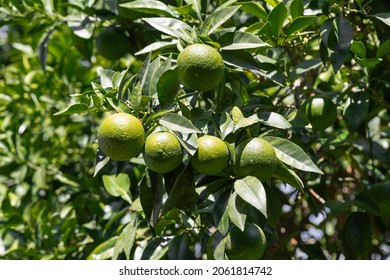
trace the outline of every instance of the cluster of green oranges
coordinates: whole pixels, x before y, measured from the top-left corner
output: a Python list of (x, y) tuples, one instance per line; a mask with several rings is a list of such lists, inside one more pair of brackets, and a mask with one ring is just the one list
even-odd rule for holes
[[(178, 168), (184, 162), (184, 151), (177, 135), (170, 131), (156, 131), (146, 137), (144, 128), (140, 120), (130, 114), (124, 113), (116, 113), (103, 120), (98, 129), (98, 140), (101, 151), (113, 160), (126, 161), (142, 153), (145, 164), (150, 170), (159, 173), (168, 173)], [(272, 145), (261, 137), (253, 137), (245, 139), (236, 144), (233, 150), (226, 142), (214, 135), (201, 135), (197, 141), (197, 149), (195, 154), (189, 156), (189, 162), (197, 173), (205, 175), (226, 175), (241, 178), (247, 176), (253, 176), (262, 181), (267, 181), (273, 176), (278, 164), (276, 153)], [(224, 62), (219, 52), (212, 47), (202, 44), (194, 44), (185, 48), (177, 57), (177, 68), (180, 81), (186, 87), (196, 91), (207, 91), (215, 88), (222, 82), (225, 71)], [(262, 229), (254, 223), (246, 223), (243, 231), (233, 224), (226, 236), (225, 254), (230, 259), (260, 259), (264, 253), (266, 246), (266, 238)], [(330, 98), (316, 96), (308, 99), (303, 107), (307, 118), (314, 130), (324, 130), (335, 122), (337, 113), (336, 107)], [(112, 49), (104, 49), (100, 43), (104, 41), (105, 37), (117, 36), (125, 40), (120, 30), (114, 29), (108, 29), (98, 37), (98, 49), (101, 54), (111, 59), (115, 59), (125, 53), (125, 49), (111, 53)]]
[[(172, 171), (178, 167), (183, 161), (183, 150), (179, 140), (174, 133), (167, 131), (161, 131), (152, 133), (146, 138), (144, 129), (142, 124), (137, 118), (130, 114), (126, 113), (116, 113), (104, 119), (98, 129), (98, 140), (99, 146), (103, 153), (114, 160), (121, 161), (127, 161), (138, 155), (142, 152), (146, 166), (151, 170), (160, 173), (167, 173)], [(198, 147), (196, 153), (190, 157), (191, 164), (198, 173), (206, 175), (218, 175), (229, 167), (231, 160), (235, 176), (242, 177), (249, 175), (257, 177), (262, 181), (268, 180), (272, 175), (276, 168), (277, 164), (277, 159), (276, 154), (272, 145), (262, 138), (256, 137), (239, 142), (232, 157), (227, 144), (218, 137), (210, 135), (204, 135), (199, 137), (197, 141)]]

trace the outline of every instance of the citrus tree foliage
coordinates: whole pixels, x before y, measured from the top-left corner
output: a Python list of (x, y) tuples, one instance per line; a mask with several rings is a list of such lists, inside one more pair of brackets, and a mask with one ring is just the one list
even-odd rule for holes
[[(263, 229), (268, 244), (263, 259), (387, 259), (390, 254), (389, 114), (390, 106), (390, 12), (386, 1), (355, 0), (351, 1), (313, 0), (214, 1), (208, 0), (62, 1), (5, 1), (1, 8), (0, 137), (0, 257), (8, 259), (224, 259), (228, 230), (234, 225), (243, 231), (248, 223), (255, 223)], [(141, 120), (147, 135), (159, 130), (170, 131), (178, 138), (184, 152), (182, 164), (171, 172), (164, 174), (153, 172), (146, 167), (142, 153), (128, 162), (112, 161), (100, 151), (96, 142), (97, 127), (104, 117), (115, 112), (130, 113)], [(221, 53), (226, 68), (223, 79), (216, 88), (205, 92), (194, 91), (181, 84), (176, 66), (177, 55), (186, 47), (195, 43), (211, 45)], [(233, 169), (235, 149), (243, 140), (259, 136), (273, 146), (279, 163), (270, 180), (262, 181), (253, 176), (236, 176)], [(230, 165), (216, 176), (200, 174), (193, 169), (189, 159), (197, 152), (197, 138), (203, 135), (212, 135), (224, 140), (230, 150)], [(314, 96), (330, 98), (337, 108), (337, 117), (327, 129), (315, 130), (306, 116), (307, 101)], [(111, 61), (97, 51), (96, 43), (101, 31), (113, 27), (124, 33), (117, 38), (127, 38), (128, 42), (107, 42), (109, 49), (120, 43), (129, 45), (127, 55)]]

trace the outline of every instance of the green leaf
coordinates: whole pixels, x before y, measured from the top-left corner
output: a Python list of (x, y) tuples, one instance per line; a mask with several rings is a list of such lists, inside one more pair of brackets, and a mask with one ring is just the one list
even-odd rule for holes
[(52, 116), (66, 115), (70, 115), (78, 113), (84, 113), (88, 112), (88, 105), (81, 103), (77, 103), (69, 105), (67, 108), (66, 108), (58, 112), (57, 112)]
[(123, 251), (124, 252), (127, 259), (130, 259), (130, 253), (133, 246), (136, 238), (136, 234), (138, 217), (138, 213), (134, 212), (133, 212), (131, 213), (130, 214), (130, 221), (125, 227), (119, 236), (119, 237), (116, 242), (113, 255), (112, 258), (113, 260), (117, 259), (119, 254)]
[(181, 214), (180, 210), (176, 208), (174, 208), (166, 213), (166, 214), (161, 216), (158, 221), (156, 225), (155, 230), (157, 236), (162, 235), (163, 231), (165, 230), (167, 226), (177, 223), (180, 219), (179, 217)]
[(367, 116), (369, 109), (369, 97), (370, 99), (368, 92), (354, 92), (350, 94), (347, 100), (346, 107), (344, 113), (344, 118), (346, 122), (347, 126), (350, 131), (356, 131), (360, 126)]
[(333, 35), (336, 37), (330, 37), (329, 47), (331, 48), (332, 52), (330, 58), (333, 68), (334, 73), (338, 72), (338, 71), (344, 63), (345, 59), (347, 58), (348, 54), (353, 38), (353, 27), (350, 21), (341, 15), (335, 19), (335, 29)]
[(266, 125), (281, 129), (287, 129), (291, 128), (291, 125), (289, 121), (283, 116), (277, 113), (273, 112), (260, 112), (249, 117), (250, 119), (258, 121)]
[(237, 4), (241, 6), (241, 8), (240, 9), (264, 21), (266, 21), (268, 14), (266, 10), (260, 3), (253, 1), (249, 1), (245, 2), (240, 2)]
[(345, 212), (349, 210), (352, 205), (352, 201), (340, 202), (342, 201), (332, 200), (328, 200), (324, 203), (324, 207), (329, 208), (332, 214), (336, 216), (343, 212)]
[(140, 113), (142, 109), (142, 87), (140, 82), (138, 82), (131, 91), (129, 100), (132, 107), (134, 116), (139, 117)]
[(229, 113), (225, 112), (221, 117), (220, 122), (221, 122), (220, 127), (221, 137), (223, 141), (227, 136), (233, 132), (234, 128), (234, 123)]
[(176, 131), (172, 131), (174, 132), (183, 148), (191, 155), (193, 156), (196, 152), (197, 148), (198, 148), (197, 141), (198, 138), (196, 133), (184, 134)]
[(267, 204), (266, 193), (264, 188), (261, 182), (256, 177), (250, 176), (246, 176), (245, 178), (241, 179), (235, 181), (234, 185), (234, 189), (239, 196), (245, 201), (257, 209), (267, 218)]
[(216, 195), (213, 212), (212, 213), (214, 221), (214, 224), (218, 226), (217, 227), (218, 231), (223, 235), (226, 235), (228, 231), (230, 222), (227, 207), (230, 196), (231, 191), (230, 190), (224, 190), (220, 192)]
[(264, 1), (270, 5), (270, 6), (275, 7), (283, 0), (266, 0)]
[(271, 23), (272, 29), (272, 35), (276, 38), (278, 38), (281, 34), (284, 23), (287, 18), (287, 13), (288, 13), (286, 5), (282, 2), (281, 2), (274, 8), (273, 8), (268, 16), (267, 21)]
[(185, 0), (186, 3), (192, 6), (192, 8), (196, 13), (198, 17), (199, 20), (202, 20), (202, 1), (200, 0)]
[(297, 64), (294, 70), (297, 75), (300, 75), (309, 71), (317, 68), (322, 65), (322, 62), (320, 58), (316, 57), (308, 60), (305, 60)]
[(168, 197), (163, 206), (162, 211), (162, 215), (166, 214), (166, 213), (174, 208), (180, 208), (178, 209), (187, 208), (183, 210), (188, 211), (192, 209), (195, 201), (197, 197), (195, 190), (195, 183), (193, 177), (193, 171), (191, 165), (187, 165), (181, 173), (176, 176), (174, 183)]
[(378, 13), (371, 16), (371, 17), (375, 17), (377, 19), (381, 21), (387, 25), (390, 26), (390, 13), (386, 12), (388, 13)]
[(165, 192), (162, 174), (156, 173), (148, 170), (145, 175), (140, 185), (140, 199), (143, 211), (144, 211), (146, 218), (149, 222), (152, 227), (156, 226), (160, 212), (162, 208), (163, 196)]
[(155, 42), (150, 44), (139, 51), (135, 53), (136, 56), (149, 53), (166, 48), (172, 47), (177, 45), (178, 40), (176, 39), (173, 40), (168, 42), (161, 41), (159, 42)]
[(170, 18), (160, 17), (156, 17), (158, 18), (144, 18), (143, 20), (149, 24), (156, 29), (166, 34), (185, 41), (185, 42), (192, 43), (192, 40), (189, 34), (191, 34), (192, 28), (188, 25), (182, 21), (176, 19)]
[(323, 174), (323, 172), (318, 168), (304, 151), (304, 150), (294, 143), (288, 140), (282, 138), (270, 136), (264, 136), (263, 139), (271, 143), (275, 150), (277, 157), (283, 162), (293, 167), (303, 171), (316, 173)]
[(151, 77), (149, 84), (149, 91), (147, 95), (152, 96), (154, 96), (157, 92), (157, 86), (159, 81), (161, 77), (166, 71), (170, 70), (171, 66), (171, 56), (169, 56), (168, 59), (164, 60), (161, 64), (156, 67), (156, 69)]
[(165, 108), (170, 107), (174, 101), (175, 98), (180, 88), (180, 81), (177, 68), (172, 69), (168, 70), (167, 71), (163, 73), (159, 79), (157, 84), (157, 88), (158, 98), (162, 107)]
[(350, 51), (354, 53), (361, 58), (365, 58), (366, 56), (366, 48), (364, 44), (360, 41), (353, 41), (352, 45), (351, 43)]
[(183, 234), (177, 235), (171, 240), (169, 244), (168, 255), (169, 260), (189, 260), (194, 258), (193, 253), (191, 253), (190, 248), (192, 242), (190, 237), (189, 234), (184, 232)]
[(362, 66), (368, 68), (372, 68), (374, 67), (384, 59), (380, 58), (368, 58), (370, 59), (365, 58), (355, 57), (356, 62)]
[(303, 16), (304, 9), (304, 5), (303, 0), (293, 0), (291, 3), (289, 8), (290, 14), (293, 20), (294, 20), (299, 17)]
[(117, 175), (103, 175), (102, 178), (104, 186), (108, 193), (116, 197), (120, 196), (125, 200), (130, 203), (131, 203), (131, 199), (128, 192), (129, 192), (130, 184), (130, 180), (128, 175), (124, 173), (120, 173)]
[(94, 177), (106, 166), (110, 159), (110, 158), (105, 155), (99, 148), (96, 155), (96, 161), (94, 173)]
[(279, 190), (276, 188), (271, 187), (267, 189), (267, 211), (268, 215), (267, 222), (273, 229), (276, 229), (279, 223), (281, 214), (282, 214), (282, 204), (281, 200), (279, 196)]
[(172, 9), (161, 1), (149, 0), (148, 1), (142, 0), (134, 0), (136, 1), (127, 2), (119, 5), (122, 7), (122, 8), (139, 12), (143, 13), (150, 14), (165, 16), (174, 16), (178, 13), (176, 11)]
[(232, 6), (216, 10), (207, 17), (204, 22), (202, 26), (202, 29), (201, 34), (206, 36), (211, 34), (216, 31), (216, 30), (236, 13), (240, 8), (240, 6)]
[(298, 190), (302, 192), (304, 192), (304, 185), (302, 181), (299, 177), (294, 171), (290, 169), (281, 162), (279, 161), (276, 169), (273, 175), (273, 176), (281, 181), (290, 185), (294, 187)]
[(235, 31), (237, 32), (228, 33), (223, 36), (220, 40), (224, 40), (220, 43), (222, 44), (221, 50), (234, 50), (253, 49), (262, 47), (266, 46), (270, 46), (268, 44), (264, 42), (257, 36), (251, 33), (242, 32), (240, 31)]
[(288, 26), (287, 31), (287, 35), (289, 35), (289, 36), (293, 34), (301, 31), (304, 30), (312, 24), (316, 18), (316, 16), (299, 16), (294, 19), (292, 23)]
[(369, 257), (369, 253), (371, 245), (372, 233), (371, 223), (368, 214), (360, 212), (350, 214), (344, 226), (341, 237), (343, 244), (344, 251), (346, 259), (352, 259), (356, 260), (361, 259), (366, 259)]
[(167, 252), (168, 250), (169, 241), (165, 238), (161, 237), (157, 237), (157, 238), (152, 239), (147, 245), (142, 254), (141, 259), (142, 260), (158, 260), (162, 259)]
[(115, 245), (118, 239), (118, 235), (113, 237), (105, 241), (96, 247), (90, 254), (87, 258), (87, 260), (106, 260), (112, 258), (114, 251)]
[(180, 115), (172, 113), (165, 114), (159, 121), (160, 124), (163, 125), (169, 129), (175, 131), (186, 134), (193, 133), (201, 133), (201, 131), (197, 128), (186, 118)]
[(386, 40), (385, 42), (381, 43), (377, 50), (376, 54), (376, 58), (379, 58), (387, 54), (390, 54), (390, 39)]
[(247, 204), (238, 196), (236, 192), (233, 192), (230, 196), (228, 203), (227, 210), (228, 208), (228, 214), (231, 221), (239, 228), (243, 231), (244, 231), (245, 227), (245, 223), (247, 215)]

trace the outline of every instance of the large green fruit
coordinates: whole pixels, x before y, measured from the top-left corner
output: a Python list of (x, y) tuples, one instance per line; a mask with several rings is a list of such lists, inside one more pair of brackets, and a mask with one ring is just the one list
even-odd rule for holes
[(158, 132), (154, 133), (147, 138), (145, 142), (144, 153), (144, 160), (149, 169), (156, 172), (161, 173), (167, 173), (173, 170), (179, 166), (182, 160), (182, 151), (181, 146), (177, 138), (172, 133), (166, 132)]
[(96, 39), (96, 47), (98, 51), (101, 55), (107, 59), (112, 60), (116, 60), (124, 56), (128, 52), (129, 46), (129, 41), (125, 33), (122, 29), (115, 27), (110, 27), (100, 32)]
[(103, 153), (114, 160), (121, 161), (126, 161), (139, 154), (142, 150), (145, 140), (145, 134), (144, 129), (140, 121), (135, 117), (126, 113), (116, 113), (104, 119), (98, 129), (98, 140), (99, 146)]
[(237, 176), (241, 177), (248, 176), (248, 175), (257, 177), (261, 181), (265, 181), (271, 178), (277, 166), (277, 162), (278, 162), (275, 151), (272, 145), (264, 139), (258, 137), (245, 140), (238, 144), (235, 151), (234, 171)]
[(202, 44), (196, 44), (186, 47), (178, 56), (177, 61), (177, 65), (180, 81), (186, 86), (191, 89), (201, 91), (207, 91), (216, 87), (222, 79), (225, 69), (224, 62), (219, 52), (212, 47)]
[(226, 254), (230, 260), (258, 260), (264, 255), (266, 248), (266, 238), (264, 233), (262, 229), (257, 225), (253, 223), (245, 223), (245, 228), (242, 232), (237, 226), (233, 226), (230, 230), (226, 238), (226, 243), (225, 250)]
[(337, 117), (337, 110), (336, 106), (333, 102), (329, 97), (312, 97), (307, 100), (304, 108), (305, 110), (306, 116), (311, 125), (313, 129), (318, 131), (326, 129), (330, 126), (336, 121)]

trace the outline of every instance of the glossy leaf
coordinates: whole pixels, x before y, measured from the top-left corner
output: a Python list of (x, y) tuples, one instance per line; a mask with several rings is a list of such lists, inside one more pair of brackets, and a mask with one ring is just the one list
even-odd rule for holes
[(273, 176), (281, 181), (290, 185), (294, 187), (298, 190), (302, 192), (304, 192), (304, 185), (302, 181), (298, 175), (292, 170), (290, 169), (281, 162), (278, 162), (278, 164)]
[(351, 43), (351, 49), (350, 47), (351, 52), (355, 53), (358, 56), (362, 58), (365, 58), (366, 56), (366, 48), (363, 42), (359, 41), (353, 41), (352, 45)]
[(221, 49), (222, 50), (234, 50), (253, 49), (268, 46), (270, 46), (268, 44), (264, 42), (258, 37), (250, 33), (242, 32), (236, 31), (238, 32), (231, 33), (227, 35), (232, 38), (225, 39), (225, 41)]
[(377, 50), (376, 54), (376, 58), (379, 58), (385, 55), (390, 53), (390, 39), (386, 40), (385, 42), (381, 43)]
[(266, 10), (259, 2), (251, 1), (247, 1), (241, 2), (241, 0), (238, 4), (241, 6), (240, 9), (256, 17), (265, 21), (267, 18), (268, 14)]
[(294, 19), (292, 23), (288, 26), (287, 31), (287, 35), (291, 35), (293, 34), (301, 31), (304, 30), (312, 24), (316, 18), (316, 16), (299, 16)]
[(159, 79), (157, 84), (157, 88), (158, 98), (162, 107), (169, 107), (173, 102), (179, 90), (180, 86), (180, 82), (178, 74), (177, 68), (173, 69), (170, 69), (164, 72)]
[(304, 5), (303, 0), (292, 0), (289, 8), (290, 14), (293, 20), (295, 21), (296, 18), (303, 16), (304, 9)]
[(232, 193), (229, 199), (227, 208), (228, 210), (228, 214), (231, 221), (239, 228), (243, 231), (245, 229), (245, 225), (247, 208), (245, 202), (238, 196), (236, 192), (235, 192), (233, 193)]
[(119, 5), (122, 7), (122, 8), (139, 12), (150, 14), (165, 16), (175, 16), (176, 12), (168, 6), (162, 2), (160, 1), (150, 0), (146, 1), (142, 0), (134, 0), (136, 1), (127, 2)]
[(162, 125), (174, 131), (177, 131), (184, 134), (195, 133), (200, 133), (199, 129), (194, 126), (189, 120), (182, 116), (177, 114), (169, 113), (168, 113), (161, 118), (159, 122)]
[(374, 17), (379, 20), (386, 24), (386, 25), (390, 26), (390, 13), (388, 12), (386, 13), (378, 13), (373, 15), (372, 17)]
[(281, 2), (274, 8), (273, 8), (268, 16), (267, 21), (271, 22), (272, 29), (272, 33), (273, 37), (278, 38), (281, 34), (284, 23), (287, 17), (287, 8), (283, 2)]
[(270, 136), (264, 136), (263, 139), (271, 143), (275, 150), (277, 157), (283, 162), (293, 167), (303, 171), (312, 172), (322, 174), (324, 173), (318, 168), (304, 151), (303, 149), (296, 144), (288, 140), (282, 138)]
[(283, 116), (277, 113), (273, 112), (262, 112), (251, 116), (249, 118), (253, 120), (256, 120), (268, 126), (277, 127), (275, 128), (283, 129), (287, 129), (291, 128), (291, 125), (287, 119)]
[(96, 247), (90, 254), (87, 258), (89, 260), (106, 260), (112, 258), (114, 251), (115, 245), (118, 239), (118, 236), (111, 237), (113, 238), (108, 239)]
[(66, 108), (62, 110), (55, 113), (54, 116), (66, 115), (70, 115), (78, 113), (84, 113), (88, 112), (88, 105), (81, 103), (77, 103), (69, 105), (67, 108)]
[(130, 253), (135, 241), (136, 237), (137, 223), (138, 219), (137, 217), (138, 213), (134, 212), (130, 214), (131, 218), (130, 222), (126, 225), (120, 235), (116, 242), (112, 259), (117, 259), (119, 254), (123, 251), (124, 252), (127, 259), (130, 259)]
[(246, 176), (245, 178), (237, 180), (234, 184), (234, 189), (240, 198), (241, 197), (245, 201), (257, 209), (267, 218), (267, 204), (266, 193), (262, 184), (258, 179), (252, 176)]
[(210, 14), (206, 19), (203, 24), (203, 27), (201, 33), (204, 35), (209, 35), (216, 31), (218, 28), (228, 20), (239, 10), (240, 6), (230, 6), (232, 7), (227, 7), (220, 9), (217, 10)]
[(104, 187), (106, 188), (107, 192), (113, 196), (120, 196), (125, 200), (130, 203), (131, 203), (131, 199), (128, 192), (130, 187), (130, 180), (127, 174), (123, 173), (119, 173), (118, 175), (104, 175), (102, 176)]
[(168, 246), (170, 241), (162, 237), (157, 237), (159, 238), (152, 239), (147, 245), (142, 254), (141, 259), (142, 260), (158, 260), (162, 259), (167, 252), (169, 248)]
[(160, 17), (156, 17), (158, 18), (144, 18), (143, 20), (149, 24), (156, 29), (166, 34), (185, 41), (190, 43), (192, 40), (190, 36), (187, 34), (190, 34), (192, 29), (191, 27), (182, 21), (172, 18)]

